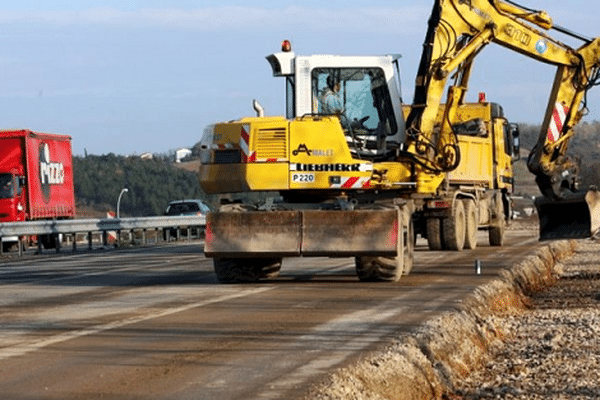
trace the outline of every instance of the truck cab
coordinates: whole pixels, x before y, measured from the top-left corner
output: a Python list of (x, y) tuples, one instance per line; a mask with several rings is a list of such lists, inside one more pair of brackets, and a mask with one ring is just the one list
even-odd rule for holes
[(0, 222), (10, 222), (23, 221), (26, 219), (24, 203), (25, 205), (24, 190), (24, 177), (16, 175), (12, 173), (0, 172)]

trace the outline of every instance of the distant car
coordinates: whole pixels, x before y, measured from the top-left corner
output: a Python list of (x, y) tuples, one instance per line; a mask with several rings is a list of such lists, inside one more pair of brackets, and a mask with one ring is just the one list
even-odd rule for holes
[[(188, 200), (178, 200), (170, 202), (165, 211), (165, 216), (205, 216), (211, 210), (203, 201), (196, 199), (190, 199)], [(171, 237), (173, 238), (177, 238), (177, 228), (164, 229), (164, 239), (167, 240)], [(180, 231), (180, 235), (187, 236), (188, 232), (188, 226), (179, 226)], [(193, 236), (198, 236), (204, 232), (192, 227), (190, 234)]]

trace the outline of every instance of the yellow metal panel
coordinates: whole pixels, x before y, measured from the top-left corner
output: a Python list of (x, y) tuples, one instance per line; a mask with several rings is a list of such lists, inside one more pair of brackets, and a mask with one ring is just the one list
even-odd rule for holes
[(285, 190), (289, 189), (288, 180), (288, 165), (286, 161), (279, 163), (262, 163), (240, 164), (217, 164), (201, 165), (199, 169), (200, 183), (203, 190), (207, 193), (228, 193), (243, 192), (251, 190), (256, 191)]
[(289, 175), (290, 189), (353, 189), (369, 187), (372, 173), (372, 163), (365, 161), (353, 159), (348, 146), (338, 117), (321, 117), (319, 118), (299, 118), (290, 123), (290, 170)]
[(464, 136), (459, 136), (459, 144), (461, 152), (461, 161), (458, 167), (448, 175), (451, 183), (474, 183), (485, 184), (490, 188), (493, 183), (493, 158), (491, 142), (490, 138), (483, 138)]
[(289, 187), (288, 172), (288, 162), (277, 162), (275, 163), (258, 163), (246, 164), (246, 180), (250, 189), (258, 191), (283, 190), (287, 190)]

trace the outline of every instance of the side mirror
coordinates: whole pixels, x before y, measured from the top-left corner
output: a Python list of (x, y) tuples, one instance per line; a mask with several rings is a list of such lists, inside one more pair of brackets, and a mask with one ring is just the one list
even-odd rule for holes
[(17, 184), (16, 191), (16, 195), (19, 196), (22, 194), (23, 188), (25, 185), (26, 187), (26, 177), (22, 176), (18, 176), (16, 180)]
[(512, 124), (509, 124), (509, 133), (510, 133), (509, 137), (512, 138), (512, 157), (513, 161), (521, 160), (520, 159), (520, 133), (518, 124), (514, 123), (510, 123)]

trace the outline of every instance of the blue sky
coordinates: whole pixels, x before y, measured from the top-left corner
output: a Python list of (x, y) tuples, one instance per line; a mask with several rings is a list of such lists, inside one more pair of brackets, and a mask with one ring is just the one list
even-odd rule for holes
[[(341, 54), (356, 55), (402, 53), (403, 96), (409, 102), (432, 1), (339, 1), (266, 1), (257, 6), (245, 1), (148, 0), (144, 1), (20, 1), (7, 5), (0, 1), (0, 74), (0, 129), (23, 128), (72, 135), (75, 154), (83, 154), (85, 148), (90, 154), (160, 152), (196, 144), (207, 124), (254, 114), (251, 105), (252, 98), (258, 99), (270, 115), (281, 115), (284, 109), (283, 80), (273, 78), (265, 56), (279, 50), (281, 39), (291, 39), (297, 54)], [(478, 92), (485, 91), (489, 100), (501, 103), (509, 119), (516, 122), (541, 123), (555, 69), (491, 44), (476, 61), (468, 98), (475, 101)], [(596, 2), (579, 0), (565, 1), (520, 0), (528, 6), (547, 10), (558, 24), (592, 37), (600, 35)], [(590, 121), (600, 119), (600, 92), (600, 87), (589, 96)]]

